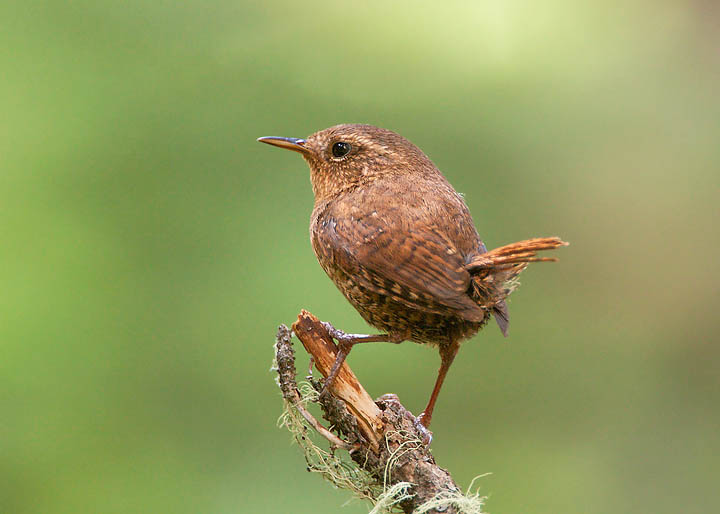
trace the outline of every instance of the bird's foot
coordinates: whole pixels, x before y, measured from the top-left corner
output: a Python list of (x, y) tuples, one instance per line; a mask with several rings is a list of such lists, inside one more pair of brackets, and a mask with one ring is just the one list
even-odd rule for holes
[(379, 335), (350, 334), (336, 328), (330, 322), (321, 322), (321, 323), (331, 337), (338, 342), (338, 346), (345, 344), (351, 346), (358, 343), (365, 342), (372, 342), (387, 338), (389, 337), (383, 334)]
[(326, 329), (328, 333), (337, 343), (338, 349), (335, 362), (330, 372), (327, 376), (322, 390), (320, 394), (324, 395), (333, 382), (347, 356), (355, 344), (374, 342), (386, 342), (399, 343), (406, 339), (409, 335), (404, 333), (402, 334), (378, 334), (374, 335), (356, 334), (349, 334), (336, 328), (328, 322), (321, 322), (322, 326)]
[(341, 330), (335, 328), (331, 323), (322, 321), (321, 324), (327, 331), (330, 336), (334, 339), (338, 341), (348, 338), (348, 334)]
[(415, 418), (414, 425), (417, 431), (422, 435), (423, 439), (423, 445), (428, 446), (432, 443), (433, 436), (432, 432), (428, 429), (423, 420), (424, 413), (422, 413)]
[(336, 328), (331, 324), (327, 322), (320, 322), (331, 337), (337, 341), (337, 351), (335, 361), (330, 371), (325, 379), (322, 389), (320, 392), (320, 397), (325, 397), (327, 394), (348, 354), (349, 354), (354, 344), (358, 342), (356, 334), (348, 334)]
[(337, 375), (349, 352), (352, 345), (347, 346), (345, 350), (345, 344), (340, 343), (336, 359), (329, 373), (325, 379), (320, 393), (320, 397), (323, 398), (328, 394), (330, 388), (334, 382)]
[(376, 402), (381, 402), (385, 404), (394, 403), (399, 407), (398, 411), (402, 413), (403, 417), (407, 420), (411, 422), (418, 433), (424, 446), (429, 446), (433, 438), (433, 434), (422, 422), (422, 414), (416, 417), (402, 405), (397, 395), (393, 393), (386, 393), (378, 398)]

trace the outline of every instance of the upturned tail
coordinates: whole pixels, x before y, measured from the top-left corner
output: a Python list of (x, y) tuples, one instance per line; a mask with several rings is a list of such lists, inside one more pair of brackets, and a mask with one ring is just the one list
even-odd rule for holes
[(556, 237), (530, 239), (503, 246), (484, 253), (476, 257), (466, 265), (466, 269), (472, 274), (471, 288), (473, 297), (481, 307), (491, 310), (504, 336), (508, 336), (509, 314), (505, 299), (520, 285), (516, 277), (532, 262), (545, 262), (558, 261), (553, 257), (538, 257), (536, 252), (555, 249), (570, 244)]

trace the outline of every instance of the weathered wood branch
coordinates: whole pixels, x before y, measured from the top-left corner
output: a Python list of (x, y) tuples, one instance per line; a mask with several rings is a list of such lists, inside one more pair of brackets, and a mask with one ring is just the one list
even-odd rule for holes
[[(382, 418), (382, 412), (362, 386), (346, 362), (344, 362), (330, 387), (330, 392), (343, 402), (355, 418), (361, 432), (373, 451), (378, 451), (380, 441), (382, 437), (384, 425)], [(305, 349), (313, 358), (316, 367), (324, 377), (328, 375), (335, 361), (337, 353), (337, 347), (325, 328), (315, 316), (303, 310), (296, 321), (292, 326), (294, 332), (302, 343)]]
[[(423, 512), (461, 513), (464, 497), (448, 472), (437, 465), (429, 449), (427, 433), (417, 422), (415, 417), (401, 404), (395, 395), (384, 395), (374, 402), (347, 364), (343, 364), (327, 394), (317, 400), (324, 412), (323, 417), (338, 434), (333, 433), (316, 420), (301, 404), (295, 381), (294, 355), (289, 330), (281, 325), (276, 342), (276, 353), (280, 387), (286, 400), (293, 404), (313, 428), (336, 448), (349, 449), (352, 460), (362, 469), (368, 472), (385, 491), (402, 482), (410, 483), (409, 497), (397, 504), (404, 512), (411, 513), (423, 505)], [(303, 310), (292, 327), (294, 332), (314, 361), (316, 367), (326, 378), (335, 360), (337, 347), (321, 322), (310, 313)], [(321, 390), (321, 381), (311, 381), (316, 390)], [(474, 512), (479, 512), (480, 501), (476, 500)]]

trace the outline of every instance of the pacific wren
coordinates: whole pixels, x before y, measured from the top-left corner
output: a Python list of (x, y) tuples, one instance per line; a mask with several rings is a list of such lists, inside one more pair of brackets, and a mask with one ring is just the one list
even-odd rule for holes
[(325, 383), (327, 387), (354, 344), (365, 342), (401, 342), (406, 340), (438, 346), (441, 359), (441, 366), (429, 403), (418, 419), (427, 427), (430, 423), (435, 402), (445, 377), (462, 341), (476, 334), (493, 314), (503, 334), (507, 336), (509, 316), (505, 299), (517, 286), (516, 278), (529, 262), (555, 260), (536, 256), (536, 251), (553, 249), (568, 244), (556, 237), (530, 239), (488, 251), (479, 236), (463, 199), (424, 153), (410, 142), (394, 132), (369, 125), (343, 124), (317, 132), (305, 139), (274, 137), (261, 137), (259, 141), (301, 153), (309, 165), (315, 201), (310, 227), (312, 247), (321, 266), (343, 294), (367, 322), (386, 333), (371, 336), (344, 333), (328, 325), (331, 334), (338, 342), (339, 350), (336, 362)]

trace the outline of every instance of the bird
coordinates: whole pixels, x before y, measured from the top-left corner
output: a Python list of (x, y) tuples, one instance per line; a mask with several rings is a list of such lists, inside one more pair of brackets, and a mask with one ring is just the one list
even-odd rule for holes
[(260, 142), (300, 153), (309, 166), (314, 202), (310, 225), (310, 240), (319, 264), (345, 297), (368, 323), (383, 332), (379, 334), (348, 334), (326, 323), (327, 332), (339, 343), (336, 359), (322, 389), (325, 393), (354, 344), (374, 342), (400, 343), (407, 340), (438, 347), (441, 363), (428, 404), (416, 420), (425, 428), (429, 428), (437, 398), (448, 371), (462, 342), (475, 335), (493, 316), (504, 336), (508, 336), (509, 314), (506, 299), (518, 286), (517, 278), (530, 262), (552, 261), (556, 258), (537, 257), (537, 252), (568, 245), (558, 237), (532, 238), (488, 251), (477, 230), (465, 201), (428, 157), (416, 146), (395, 132), (367, 124), (340, 124), (314, 133), (306, 138), (278, 137), (272, 136), (257, 138)]

